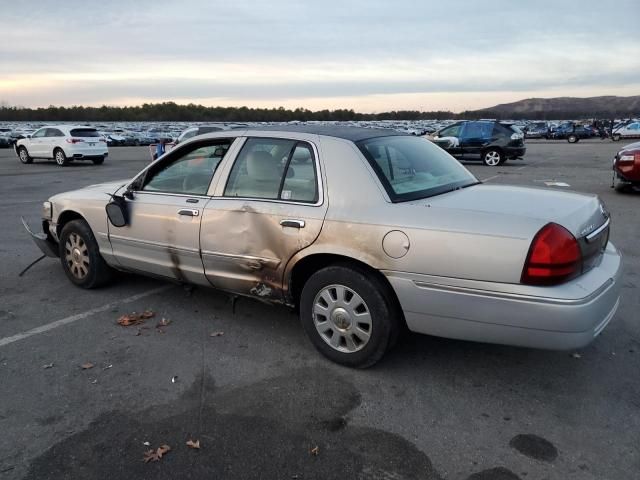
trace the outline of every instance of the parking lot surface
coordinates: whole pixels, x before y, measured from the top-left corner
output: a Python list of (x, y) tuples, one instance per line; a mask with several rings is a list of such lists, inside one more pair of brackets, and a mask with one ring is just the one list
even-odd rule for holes
[[(598, 194), (612, 214), (611, 239), (624, 255), (623, 295), (615, 319), (589, 347), (577, 352), (542, 351), (409, 335), (377, 365), (369, 370), (350, 370), (330, 363), (316, 352), (304, 335), (294, 312), (248, 299), (239, 299), (233, 309), (228, 295), (206, 288), (193, 289), (133, 275), (121, 275), (110, 287), (88, 291), (71, 286), (57, 261), (45, 258), (20, 277), (18, 273), (41, 254), (21, 226), (20, 215), (37, 227), (41, 202), (56, 193), (97, 183), (131, 177), (149, 162), (148, 147), (113, 147), (104, 166), (80, 162), (64, 168), (42, 161), (23, 166), (10, 149), (0, 150), (0, 256), (0, 479), (264, 478), (291, 479), (367, 478), (396, 479), (634, 479), (640, 470), (640, 246), (640, 193), (620, 194), (611, 189), (611, 159), (622, 143), (596, 140), (576, 144), (528, 141), (526, 157), (495, 168), (464, 162), (479, 179), (494, 183), (565, 189)], [(116, 324), (121, 314), (148, 309), (156, 314), (142, 325), (125, 327)], [(172, 448), (157, 461), (144, 463), (144, 453), (166, 444)], [(569, 187), (546, 187), (551, 181), (567, 183)], [(199, 441), (199, 450), (185, 445), (188, 440)]]

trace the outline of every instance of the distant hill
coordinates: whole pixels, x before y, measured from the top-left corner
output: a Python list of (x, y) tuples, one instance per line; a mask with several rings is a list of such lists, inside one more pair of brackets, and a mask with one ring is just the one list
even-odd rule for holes
[(466, 117), (503, 118), (518, 119), (522, 118), (529, 119), (561, 119), (627, 117), (640, 116), (640, 95), (627, 97), (613, 96), (604, 96), (584, 98), (572, 97), (542, 98), (530, 98), (511, 103), (497, 105), (493, 107), (462, 113)]

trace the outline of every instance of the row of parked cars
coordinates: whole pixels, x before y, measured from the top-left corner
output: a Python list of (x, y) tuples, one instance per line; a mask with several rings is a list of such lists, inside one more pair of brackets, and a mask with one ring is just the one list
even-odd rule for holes
[(614, 123), (612, 127), (600, 125), (596, 126), (592, 125), (585, 125), (570, 121), (560, 123), (544, 122), (534, 122), (530, 123), (523, 128), (526, 138), (533, 139), (537, 138), (556, 139), (565, 139), (570, 143), (576, 143), (581, 139), (595, 137), (595, 136), (608, 137), (615, 141), (619, 141), (628, 138), (640, 138), (640, 120), (627, 120), (623, 122)]

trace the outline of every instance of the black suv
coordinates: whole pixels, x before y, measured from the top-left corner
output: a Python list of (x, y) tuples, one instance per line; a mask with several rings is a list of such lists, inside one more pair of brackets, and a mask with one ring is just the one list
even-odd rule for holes
[(516, 127), (509, 124), (492, 121), (462, 121), (446, 127), (434, 134), (432, 141), (452, 155), (466, 159), (479, 158), (486, 166), (497, 166), (502, 164), (508, 159), (516, 159), (525, 155), (526, 149), (524, 142), (524, 134)]

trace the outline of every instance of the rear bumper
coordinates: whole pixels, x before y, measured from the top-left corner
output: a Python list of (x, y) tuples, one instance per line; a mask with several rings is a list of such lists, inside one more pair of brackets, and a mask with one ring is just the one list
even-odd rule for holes
[(475, 288), (462, 287), (444, 279), (436, 284), (431, 277), (393, 272), (385, 272), (400, 301), (409, 329), (415, 332), (457, 339), (537, 348), (562, 350), (580, 348), (590, 343), (606, 326), (614, 316), (620, 301), (621, 256), (613, 245), (609, 244), (600, 264), (579, 278), (558, 287), (532, 287), (517, 285), (474, 282)]

